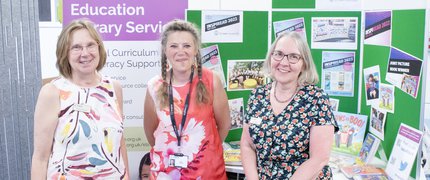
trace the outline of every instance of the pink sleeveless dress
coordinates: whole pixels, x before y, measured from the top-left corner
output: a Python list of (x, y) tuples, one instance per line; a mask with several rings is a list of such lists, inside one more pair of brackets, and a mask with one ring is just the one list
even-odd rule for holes
[[(159, 109), (156, 93), (162, 83), (162, 79), (159, 75), (148, 81), (148, 88), (153, 100), (156, 105), (156, 111), (159, 123), (157, 128), (154, 133), (155, 141), (155, 145), (151, 150), (151, 157), (152, 161), (151, 168), (151, 179), (170, 179), (174, 180), (178, 179), (189, 179), (218, 180), (227, 179), (226, 176), (222, 145), (217, 128), (212, 102), (206, 105), (197, 105), (195, 101), (196, 86), (199, 78), (195, 76), (191, 85), (192, 91), (190, 97), (190, 103), (184, 127), (182, 133), (181, 145), (179, 149), (177, 142), (178, 141), (172, 126), (169, 108)], [(190, 82), (182, 86), (173, 86), (173, 93), (175, 118), (177, 127), (179, 128), (185, 101), (190, 86)], [(169, 166), (169, 155), (180, 153), (188, 157), (187, 168), (178, 168)], [(208, 91), (208, 96), (213, 96), (213, 74), (210, 70), (202, 69), (202, 80)]]

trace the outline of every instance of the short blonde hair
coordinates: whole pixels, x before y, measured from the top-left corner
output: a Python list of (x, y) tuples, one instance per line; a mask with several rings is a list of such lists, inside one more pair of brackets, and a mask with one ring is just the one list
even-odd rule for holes
[(105, 48), (101, 37), (90, 20), (86, 19), (78, 19), (74, 20), (63, 29), (58, 39), (57, 44), (56, 54), (57, 60), (56, 65), (61, 75), (67, 78), (71, 77), (72, 73), (71, 67), (69, 61), (69, 54), (71, 43), (71, 37), (74, 32), (81, 29), (86, 29), (89, 33), (92, 38), (96, 41), (99, 47), (99, 52), (100, 60), (98, 65), (96, 69), (99, 71), (103, 68), (106, 62), (107, 56)]
[(303, 62), (304, 62), (302, 70), (298, 78), (298, 82), (300, 86), (309, 85), (314, 85), (318, 83), (319, 81), (319, 77), (311, 54), (310, 49), (307, 43), (298, 32), (287, 32), (283, 33), (277, 37), (271, 46), (266, 56), (265, 65), (265, 70), (268, 75), (273, 79), (273, 78), (271, 70), (271, 57), (278, 42), (281, 38), (288, 38), (292, 39), (295, 43), (300, 53), (303, 58)]

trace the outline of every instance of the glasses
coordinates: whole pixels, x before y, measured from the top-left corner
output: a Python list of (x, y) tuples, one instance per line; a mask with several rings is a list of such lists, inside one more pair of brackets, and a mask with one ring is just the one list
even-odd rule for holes
[(84, 48), (86, 48), (87, 51), (91, 53), (97, 51), (99, 46), (97, 43), (90, 43), (90, 44), (86, 46), (76, 45), (72, 46), (70, 50), (72, 52), (70, 53), (77, 54), (81, 54)]
[(300, 61), (303, 57), (301, 55), (293, 53), (289, 54), (285, 54), (279, 51), (274, 51), (272, 54), (272, 58), (276, 61), (281, 61), (285, 58), (283, 57), (287, 57), (288, 62), (292, 64), (295, 64)]

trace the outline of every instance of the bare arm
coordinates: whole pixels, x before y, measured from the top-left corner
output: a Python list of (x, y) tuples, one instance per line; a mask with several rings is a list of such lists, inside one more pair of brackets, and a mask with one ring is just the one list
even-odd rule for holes
[(144, 109), (144, 129), (147, 140), (151, 147), (152, 145), (152, 148), (155, 144), (155, 141), (154, 132), (156, 129), (158, 125), (158, 122), (156, 113), (156, 109), (155, 104), (149, 92), (149, 90), (147, 90), (145, 98)]
[(60, 110), (59, 90), (52, 84), (48, 82), (40, 91), (39, 96), (36, 104), (34, 118), (34, 150), (32, 158), (31, 177), (32, 180), (47, 180), (47, 170), (49, 157), (52, 151), (52, 145), (54, 134), (58, 121), (58, 114)]
[(309, 148), (310, 158), (300, 165), (291, 178), (291, 180), (315, 179), (319, 174), (323, 167), (328, 164), (329, 158), (330, 158), (331, 146), (333, 142), (334, 132), (334, 126), (330, 125), (325, 125), (323, 126), (315, 126), (311, 127), (310, 134), (310, 146)]
[(240, 152), (242, 164), (246, 178), (250, 180), (258, 180), (258, 174), (256, 161), (256, 152), (255, 147), (249, 134), (249, 125), (245, 123), (244, 122), (243, 129), (240, 144), (240, 148), (241, 152)]
[[(122, 88), (119, 82), (117, 81), (113, 81), (114, 85), (114, 88), (118, 103), (119, 112), (121, 117), (123, 117), (123, 97)], [(124, 134), (121, 139), (121, 143), (120, 147), (121, 155), (123, 159), (126, 170), (126, 174), (125, 179), (129, 179), (129, 171), (128, 156), (125, 142), (124, 138)]]
[(224, 141), (227, 136), (231, 126), (230, 122), (230, 118), (228, 102), (226, 93), (221, 82), (219, 78), (216, 74), (213, 75), (214, 85), (213, 108), (218, 131), (219, 134), (222, 142)]

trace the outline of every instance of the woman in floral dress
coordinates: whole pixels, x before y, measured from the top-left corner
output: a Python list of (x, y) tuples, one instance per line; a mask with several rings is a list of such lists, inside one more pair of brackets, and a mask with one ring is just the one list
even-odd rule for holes
[(174, 20), (166, 25), (161, 37), (162, 49), (162, 62), (161, 76), (157, 76), (149, 80), (144, 108), (144, 127), (146, 136), (151, 147), (151, 179), (226, 179), (225, 164), (224, 166), (222, 143), (226, 136), (230, 127), (229, 111), (226, 94), (219, 78), (209, 70), (202, 68), (200, 50), (200, 37), (196, 28), (191, 23), (179, 20)]
[(276, 39), (267, 55), (266, 64), (269, 72), (274, 81), (253, 90), (249, 99), (246, 113), (241, 142), (241, 154), (242, 162), (247, 179), (251, 180), (264, 179), (294, 179), (298, 180), (323, 179), (332, 179), (331, 170), (327, 165), (334, 136), (334, 132), (338, 130), (336, 122), (329, 106), (329, 97), (324, 91), (315, 85), (318, 81), (318, 76), (307, 44), (297, 32), (283, 34)]

